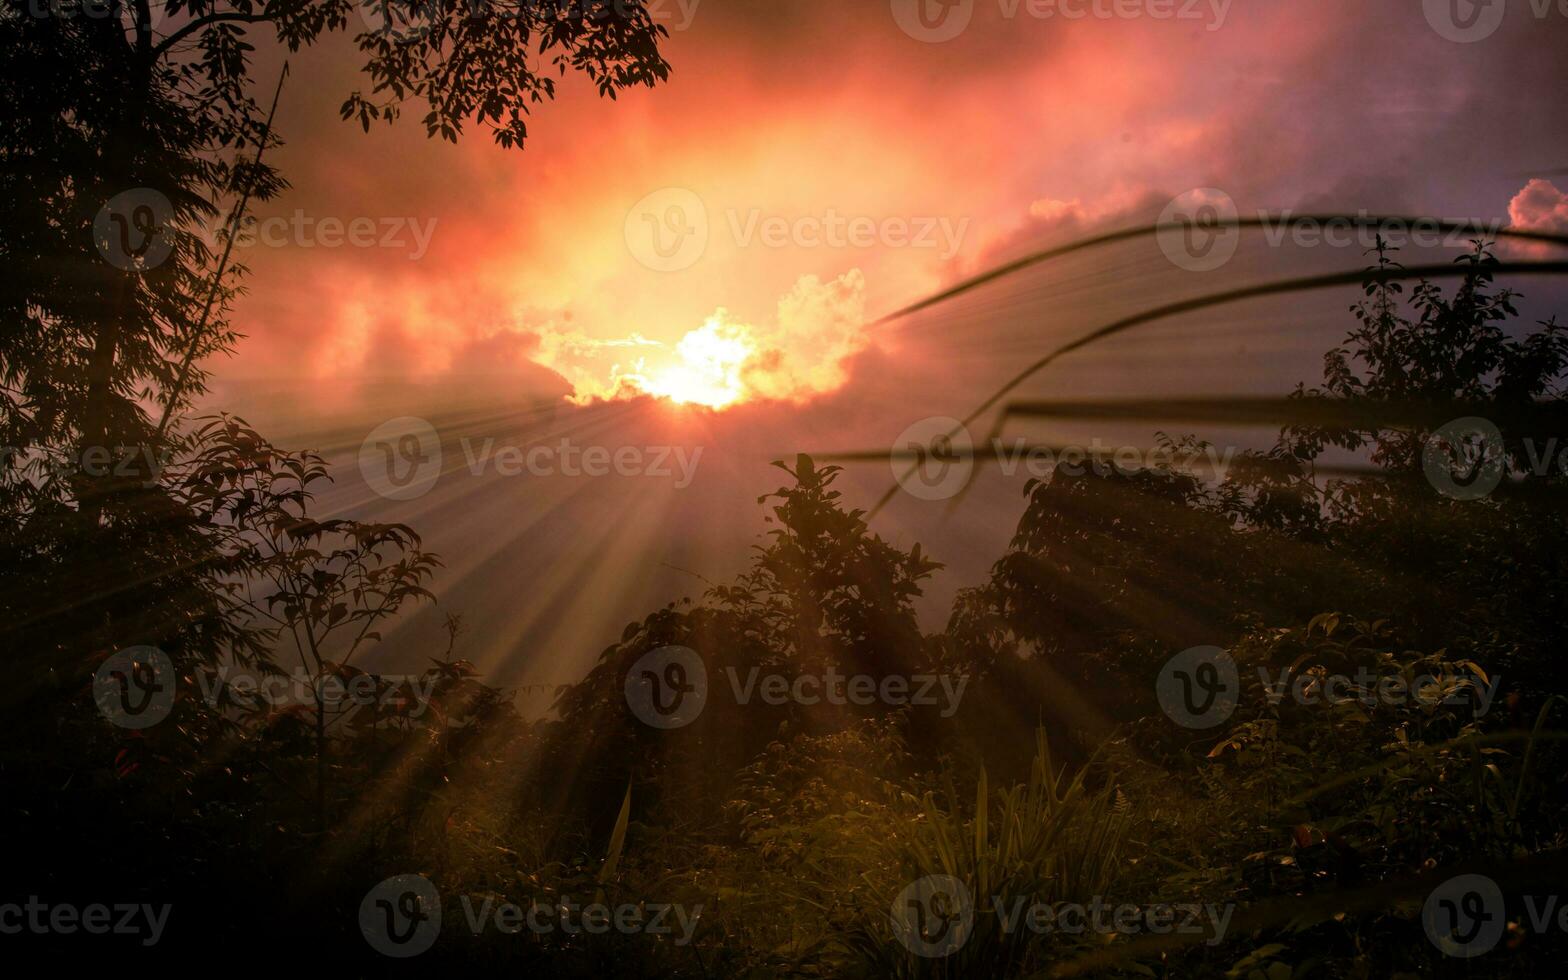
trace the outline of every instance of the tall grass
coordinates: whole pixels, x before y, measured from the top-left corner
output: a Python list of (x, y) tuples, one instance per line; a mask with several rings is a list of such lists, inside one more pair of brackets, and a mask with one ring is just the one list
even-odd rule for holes
[(918, 955), (901, 940), (895, 891), (847, 936), (845, 944), (871, 975), (899, 978), (932, 978), (1023, 975), (1047, 959), (1046, 939), (1026, 930), (1021, 917), (1008, 929), (1007, 913), (1039, 903), (1088, 900), (1105, 894), (1116, 881), (1132, 808), (1111, 779), (1097, 790), (1088, 784), (1089, 765), (1070, 776), (1055, 766), (1044, 730), (1039, 729), (1028, 782), (992, 791), (984, 768), (978, 778), (973, 815), (966, 819), (955, 802), (944, 809), (929, 792), (923, 797), (921, 818), (900, 843), (903, 877), (897, 888), (936, 875), (960, 881), (967, 893), (973, 923), (951, 939), (952, 952), (938, 957)]

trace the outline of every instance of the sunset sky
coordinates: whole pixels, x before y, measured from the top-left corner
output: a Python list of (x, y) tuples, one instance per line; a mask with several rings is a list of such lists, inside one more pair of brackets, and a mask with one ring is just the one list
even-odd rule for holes
[[(248, 414), (282, 440), (317, 446), (347, 462), (330, 505), (413, 522), (449, 563), (436, 591), (473, 624), (471, 656), (512, 684), (572, 680), (624, 623), (732, 573), (761, 524), (756, 497), (782, 482), (766, 463), (796, 451), (883, 447), (921, 417), (964, 414), (1022, 363), (1114, 314), (1301, 268), (1357, 269), (1366, 261), (1359, 248), (1272, 249), (1252, 239), (1226, 268), (1200, 274), (1173, 267), (1152, 241), (1071, 261), (1059, 269), (889, 325), (872, 320), (1032, 247), (1156, 218), (1173, 197), (1198, 186), (1223, 190), (1241, 209), (1429, 214), (1568, 230), (1568, 132), (1561, 127), (1568, 15), (1515, 0), (1494, 35), (1467, 44), (1444, 37), (1421, 2), (1243, 0), (1136, 4), (975, 0), (949, 13), (970, 18), (960, 34), (942, 42), (912, 37), (904, 2), (659, 0), (671, 80), (606, 101), (576, 78), (533, 115), (525, 149), (505, 151), (472, 127), (457, 145), (425, 139), (413, 106), (399, 125), (366, 133), (338, 119), (337, 105), (362, 82), (354, 49), (341, 39), (295, 56), (276, 124), (287, 144), (272, 157), (293, 187), (257, 212), (261, 219), (370, 219), (400, 232), (388, 247), (332, 247), (294, 235), (285, 246), (242, 249), (251, 276), (234, 321), (246, 335), (235, 358), (216, 364), (213, 402)], [(1321, 353), (1346, 331), (1347, 293), (1229, 311), (1221, 320), (1181, 322), (1093, 351), (1028, 394), (1090, 396), (1225, 389), (1277, 393), (1317, 379)], [(407, 503), (381, 501), (352, 474), (352, 453), (370, 430), (393, 415), (421, 415), (454, 439), (443, 412), (472, 434), (522, 442), (567, 431), (584, 443), (705, 447), (694, 482), (677, 490), (666, 481), (515, 480), (466, 474), (456, 442), (437, 491)], [(948, 560), (933, 616), (999, 556), (1018, 514), (1018, 486), (995, 486), (958, 514), (904, 500), (878, 519), (877, 530)], [(706, 242), (666, 255), (649, 245), (677, 219)], [(859, 467), (850, 483), (867, 507), (890, 480), (886, 467)], [(1533, 281), (1526, 312), (1565, 310), (1544, 282)]]

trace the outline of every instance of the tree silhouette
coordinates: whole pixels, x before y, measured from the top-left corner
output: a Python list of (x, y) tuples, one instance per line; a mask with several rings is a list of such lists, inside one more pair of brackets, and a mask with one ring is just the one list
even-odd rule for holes
[[(8, 592), (45, 600), (6, 626), (48, 619), (79, 652), (128, 635), (159, 641), (146, 614), (205, 582), (190, 570), (222, 564), (222, 548), (182, 491), (163, 480), (169, 465), (202, 454), (205, 444), (182, 424), (184, 412), (205, 390), (204, 359), (229, 350), (237, 334), (228, 312), (246, 270), (226, 263), (228, 238), (246, 201), (273, 198), (286, 184), (261, 154), (277, 142), (268, 106), (253, 93), (252, 57), (261, 42), (291, 53), (343, 32), (363, 57), (367, 91), (349, 93), (344, 118), (393, 121), (408, 104), (422, 105), (424, 131), (453, 141), (469, 122), (489, 128), (501, 146), (521, 146), (531, 106), (554, 97), (557, 74), (580, 73), (606, 95), (665, 79), (669, 70), (657, 47), (665, 32), (639, 3), (409, 2), (402, 0), (106, 0), (101, 4), (40, 7), (25, 0), (5, 0), (0, 23), (0, 194), (15, 204), (0, 223), (0, 258), (9, 270), (0, 289), (0, 386), (0, 504), (8, 519), (0, 539)], [(213, 241), (202, 230), (216, 222), (226, 227)], [(39, 592), (32, 575), (58, 588)]]
[[(1027, 506), (1008, 550), (983, 586), (959, 593), (949, 637), (973, 661), (1003, 669), (1001, 692), (1031, 689), (1016, 659), (1033, 659), (1116, 716), (1135, 718), (1152, 706), (1128, 700), (1125, 690), (1149, 693), (1158, 663), (1186, 646), (1227, 644), (1259, 622), (1304, 622), (1317, 613), (1336, 610), (1397, 625), (1401, 640), (1421, 649), (1445, 647), (1493, 664), (1534, 695), (1553, 690), (1551, 661), (1562, 632), (1542, 600), (1563, 590), (1560, 556), (1568, 532), (1557, 497), (1523, 492), (1562, 484), (1563, 473), (1529, 471), (1568, 434), (1559, 396), (1568, 358), (1568, 333), (1554, 318), (1518, 335), (1503, 328), (1516, 313), (1511, 291), (1493, 287), (1493, 257), (1483, 242), (1458, 261), (1466, 272), (1450, 296), (1425, 279), (1413, 286), (1405, 313), (1401, 283), (1369, 276), (1362, 301), (1351, 307), (1358, 324), (1324, 359), (1324, 384), (1294, 391), (1304, 419), (1323, 407), (1366, 424), (1287, 424), (1271, 449), (1238, 453), (1223, 481), (1207, 482), (1168, 468), (1057, 474), (1026, 487)], [(1423, 459), (1441, 421), (1472, 414), (1497, 422), (1507, 469), (1529, 479), (1517, 489), (1504, 481), (1494, 499), (1450, 500), (1439, 494), (1424, 474)], [(1317, 473), (1317, 462), (1331, 449), (1367, 454), (1378, 473), (1373, 478), (1332, 478)], [(1392, 250), (1379, 241), (1372, 273), (1393, 267)]]
[[(767, 543), (754, 546), (751, 566), (731, 584), (714, 586), (699, 603), (677, 602), (625, 628), (621, 641), (603, 651), (591, 672), (559, 696), (561, 765), (589, 774), (595, 801), (617, 799), (630, 775), (651, 785), (650, 797), (712, 820), (727, 797), (731, 775), (763, 749), (787, 722), (799, 730), (835, 730), (858, 713), (883, 714), (881, 706), (769, 704), (754, 695), (743, 704), (731, 692), (732, 683), (754, 670), (793, 679), (807, 673), (821, 678), (830, 668), (842, 675), (883, 676), (918, 672), (941, 652), (922, 637), (912, 605), (926, 579), (941, 566), (922, 554), (918, 544), (904, 552), (868, 530), (863, 510), (846, 508), (834, 483), (842, 468), (818, 465), (802, 453), (792, 466), (775, 462), (794, 482), (758, 498), (759, 505), (772, 502)], [(703, 710), (690, 724), (669, 732), (657, 731), (632, 716), (624, 690), (628, 674), (645, 653), (671, 645), (689, 647), (703, 662), (708, 696)]]

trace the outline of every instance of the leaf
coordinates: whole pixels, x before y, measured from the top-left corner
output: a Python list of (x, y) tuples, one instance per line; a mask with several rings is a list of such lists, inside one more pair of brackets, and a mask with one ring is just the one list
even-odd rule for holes
[(632, 784), (629, 778), (627, 790), (611, 835), (604, 864), (597, 879), (601, 885), (608, 881), (614, 874), (623, 850), (630, 814)]
[(1467, 668), (1480, 680), (1483, 685), (1490, 685), (1488, 674), (1477, 664), (1474, 661), (1468, 660), (1458, 662), (1457, 666)]
[(1325, 636), (1331, 636), (1340, 624), (1341, 617), (1338, 612), (1332, 613), (1323, 613), (1313, 617), (1308, 626), (1309, 634), (1315, 629), (1321, 629)]
[(804, 453), (799, 453), (797, 457), (796, 477), (802, 485), (811, 485), (815, 483), (815, 472), (812, 458)]

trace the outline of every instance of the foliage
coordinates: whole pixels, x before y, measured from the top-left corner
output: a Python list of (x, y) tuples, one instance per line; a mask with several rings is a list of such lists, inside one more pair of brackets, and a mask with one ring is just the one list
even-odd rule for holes
[[(270, 4), (226, 9), (184, 4), (189, 20), (157, 40), (142, 5), (124, 9), (132, 34), (89, 22), (0, 23), (22, 66), (0, 74), (14, 107), (57, 71), (80, 102), (55, 114), (10, 112), (0, 179), (22, 207), (0, 253), (24, 273), (0, 292), (15, 331), (0, 339), (0, 428), (17, 451), (0, 460), (0, 626), (12, 667), (0, 764), (8, 788), (0, 826), (32, 859), (15, 877), (72, 895), (113, 880), (192, 912), (191, 932), (220, 950), (255, 943), (254, 923), (372, 962), (354, 927), (366, 890), (391, 874), (423, 873), (453, 902), (436, 959), (564, 976), (1013, 976), (1106, 974), (1295, 978), (1538, 971), (1559, 956), (1562, 938), (1510, 935), (1508, 949), (1478, 968), (1446, 962), (1418, 923), (1424, 888), (1456, 866), (1525, 870), (1565, 854), (1560, 648), (1565, 524), (1550, 475), (1512, 480), (1486, 502), (1439, 499), (1419, 476), (1429, 425), (1292, 426), (1217, 482), (1177, 467), (1067, 473), (1029, 484), (1011, 546), (935, 635), (921, 631), (914, 605), (939, 562), (881, 539), (835, 487), (840, 471), (803, 455), (778, 466), (790, 482), (759, 498), (769, 529), (737, 579), (633, 621), (557, 704), (559, 720), (529, 722), (460, 655), (460, 619), (414, 678), (375, 673), (374, 651), (401, 612), (428, 600), (440, 564), (409, 526), (312, 517), (313, 493), (330, 475), (320, 455), (282, 450), (231, 415), (189, 420), (177, 370), (185, 351), (221, 351), (233, 336), (222, 316), (236, 283), (190, 228), (242, 186), (264, 198), (282, 184), (255, 160), (217, 158), (264, 142), (246, 87), (244, 24), (271, 26), (285, 46), (305, 45), (347, 21), (346, 4)], [(1503, 329), (1514, 309), (1479, 245), (1452, 298), (1421, 282), (1402, 313), (1398, 285), (1370, 280), (1355, 328), (1299, 402), (1347, 401), (1377, 413), (1415, 399), (1497, 416), (1512, 470), (1528, 469), (1528, 439), (1553, 434), (1562, 417), (1536, 403), (1559, 390), (1568, 350), (1555, 320), (1521, 336)], [(520, 141), (522, 107), (554, 92), (519, 53), (532, 39), (607, 92), (664, 78), (645, 11), (526, 5), (503, 24), (443, 2), (391, 10), (397, 28), (359, 37), (381, 105), (351, 98), (344, 111), (367, 125), (409, 99), (435, 100), (425, 127), (448, 138), (470, 117)], [(472, 935), (462, 903), (576, 898), (704, 908), (691, 946), (622, 934)], [(1005, 909), (1096, 898), (1134, 903), (1211, 902), (1239, 910), (1233, 932), (1208, 942), (1038, 935), (1002, 926)], [(938, 672), (977, 679), (951, 719), (914, 706), (741, 703), (726, 696), (733, 677), (754, 670), (781, 674)], [(174, 262), (134, 274), (105, 271), (86, 233), (106, 191), (131, 179), (175, 201)], [(169, 722), (136, 733), (107, 725), (91, 700), (92, 673), (115, 649), (155, 643), (174, 659), (177, 695)], [(1225, 645), (1244, 680), (1236, 712), (1213, 731), (1174, 728), (1155, 702), (1156, 676), (1172, 652), (1196, 644)], [(696, 723), (671, 732), (641, 724), (623, 693), (638, 659), (671, 644), (696, 651), (715, 694)], [(948, 957), (917, 956), (894, 903), (912, 883), (938, 874), (958, 881), (974, 902), (964, 944)], [(280, 678), (291, 662), (308, 695), (285, 705), (252, 696), (234, 672)], [(1378, 472), (1368, 479), (1327, 479), (1315, 468), (1330, 450), (1363, 454)], [(82, 472), (83, 452), (116, 445), (139, 450), (112, 476)], [(98, 99), (86, 83), (141, 71), (136, 101)], [(1377, 691), (1431, 676), (1424, 695), (1390, 702)], [(1193, 437), (1161, 437), (1168, 458), (1207, 448)], [(151, 135), (109, 164), (132, 123)], [(165, 433), (146, 414), (162, 405), (178, 419)]]
[(861, 925), (847, 936), (848, 945), (864, 962), (873, 976), (924, 977), (1029, 975), (1052, 958), (1037, 936), (1003, 922), (1005, 914), (1022, 903), (1055, 902), (1107, 895), (1115, 882), (1128, 826), (1129, 807), (1112, 782), (1091, 789), (1086, 766), (1070, 777), (1053, 764), (1047, 737), (1042, 730), (1036, 734), (1035, 755), (1027, 783), (991, 791), (985, 770), (980, 771), (971, 818), (965, 820), (955, 799), (940, 807), (929, 790), (921, 800), (920, 812), (906, 827), (884, 829), (897, 838), (903, 873), (896, 887), (936, 874), (960, 881), (968, 894), (974, 921), (969, 934), (951, 954), (940, 959), (916, 954), (896, 937), (885, 910), (897, 912), (895, 895), (884, 891), (871, 923)]
[[(339, 31), (351, 33), (371, 89), (345, 102), (344, 118), (393, 120), (407, 102), (424, 104), (426, 134), (454, 140), (468, 120), (490, 128), (504, 147), (522, 144), (529, 107), (555, 96), (556, 74), (581, 73), (604, 95), (664, 80), (669, 70), (656, 46), (665, 33), (640, 2), (607, 4), (380, 0), (115, 0), (35, 12), (25, 0), (4, 0), (0, 15), (0, 194), (14, 203), (0, 227), (0, 257), (9, 271), (0, 290), (0, 447), (0, 502), (7, 516), (0, 555), (27, 580), (63, 570), (98, 587), (66, 617), (50, 606), (47, 633), (79, 649), (106, 643), (95, 626), (75, 637), (68, 623), (108, 624), (113, 646), (136, 641), (135, 609), (161, 614), (158, 622), (181, 622), (167, 597), (123, 596), (121, 585), (160, 577), (153, 568), (208, 566), (199, 543), (179, 538), (194, 520), (169, 499), (181, 490), (160, 481), (163, 467), (202, 455), (209, 432), (183, 432), (185, 413), (206, 390), (203, 363), (230, 350), (238, 335), (227, 317), (246, 270), (228, 262), (228, 245), (249, 201), (271, 199), (287, 185), (262, 154), (281, 141), (252, 88), (254, 39), (265, 35), (279, 53), (295, 52)], [(414, 547), (405, 528), (351, 530), (352, 548)], [(167, 583), (188, 604), (223, 605), (222, 595), (197, 595), (209, 582), (195, 577)], [(316, 526), (312, 534), (336, 536), (347, 528)], [(341, 551), (328, 561), (353, 562)], [(101, 454), (114, 465), (91, 464)]]

